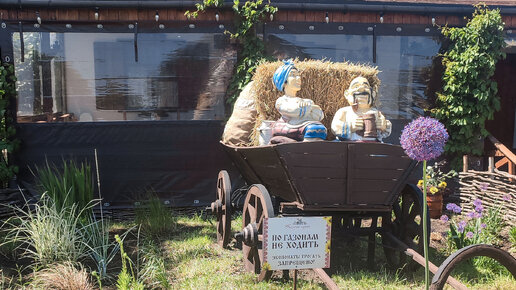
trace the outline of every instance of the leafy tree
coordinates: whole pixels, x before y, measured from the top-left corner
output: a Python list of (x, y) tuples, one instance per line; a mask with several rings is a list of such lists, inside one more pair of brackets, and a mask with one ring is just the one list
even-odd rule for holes
[(503, 34), (504, 27), (499, 10), (489, 10), (485, 4), (477, 4), (474, 9), (473, 18), (469, 20), (465, 27), (455, 28), (444, 27), (441, 33), (451, 41), (450, 47), (443, 57), (443, 64), (445, 68), (443, 78), (444, 84), (442, 90), (438, 95), (436, 106), (432, 111), (432, 115), (444, 123), (449, 133), (450, 137), (445, 149), (448, 154), (453, 156), (452, 164), (459, 165), (462, 155), (467, 154), (482, 155), (482, 149), (476, 145), (481, 140), (488, 135), (485, 125), (485, 121), (493, 118), (494, 113), (500, 109), (500, 101), (497, 95), (497, 84), (492, 79), (497, 61), (506, 55), (503, 51), (505, 44)]

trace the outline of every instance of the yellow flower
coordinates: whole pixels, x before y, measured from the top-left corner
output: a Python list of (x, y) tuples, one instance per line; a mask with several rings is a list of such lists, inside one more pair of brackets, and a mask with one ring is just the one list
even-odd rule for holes
[(435, 194), (440, 191), (439, 190), (439, 189), (433, 186), (430, 188), (430, 192), (431, 194)]
[(438, 187), (441, 188), (446, 188), (447, 187), (447, 183), (443, 181), (439, 183)]
[(423, 182), (423, 180), (419, 180), (417, 185), (420, 187), (424, 186), (423, 185), (424, 180)]

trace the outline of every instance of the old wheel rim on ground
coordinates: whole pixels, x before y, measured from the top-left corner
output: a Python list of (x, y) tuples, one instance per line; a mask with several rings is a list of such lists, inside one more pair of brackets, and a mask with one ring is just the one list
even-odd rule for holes
[(211, 204), (211, 208), (216, 217), (217, 242), (221, 247), (226, 248), (231, 240), (231, 201), (230, 197), (231, 193), (231, 184), (230, 179), (228, 174), (226, 170), (221, 170), (218, 175), (217, 182), (216, 201)]
[(255, 230), (254, 241), (244, 242), (242, 246), (244, 264), (246, 271), (253, 272), (258, 275), (258, 281), (271, 279), (272, 271), (263, 269), (263, 222), (265, 218), (274, 217), (274, 212), (269, 193), (264, 186), (259, 184), (257, 185), (253, 185), (248, 191), (245, 201), (243, 211), (243, 227), (248, 228), (252, 227)]
[[(421, 254), (423, 253), (423, 234), (422, 213), (423, 198), (422, 193), (416, 186), (409, 184), (403, 189), (398, 198), (398, 201), (394, 202), (391, 218), (386, 220), (383, 226), (385, 231), (390, 233), (409, 247)], [(415, 270), (416, 263), (411, 260), (409, 261), (405, 253), (395, 249), (398, 246), (386, 236), (382, 236), (382, 242), (384, 246), (384, 252), (389, 266), (396, 269), (403, 267), (407, 262), (407, 270)], [(430, 232), (430, 220), (428, 217), (428, 237)]]

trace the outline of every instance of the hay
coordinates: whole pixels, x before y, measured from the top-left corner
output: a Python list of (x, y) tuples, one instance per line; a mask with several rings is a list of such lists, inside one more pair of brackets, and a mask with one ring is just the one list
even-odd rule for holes
[[(307, 98), (312, 100), (321, 107), (325, 115), (322, 122), (328, 129), (328, 140), (332, 140), (336, 138), (331, 131), (330, 126), (335, 112), (340, 108), (348, 105), (346, 100), (344, 94), (350, 83), (355, 77), (362, 76), (367, 78), (375, 91), (378, 91), (380, 81), (377, 76), (378, 72), (378, 68), (368, 66), (349, 63), (334, 63), (329, 61), (309, 60), (307, 61), (295, 61), (296, 68), (300, 71), (302, 79), (302, 84), (301, 89), (296, 96), (302, 98)], [(275, 70), (284, 63), (278, 61), (276, 62), (269, 62), (261, 64), (257, 69), (253, 79), (255, 83), (254, 89), (256, 94), (256, 106), (258, 114), (256, 122), (250, 139), (252, 140), (251, 146), (258, 145), (258, 139), (259, 133), (257, 129), (260, 125), (262, 120), (277, 120), (281, 116), (274, 107), (277, 98), (284, 94), (278, 91), (272, 82), (272, 77)]]

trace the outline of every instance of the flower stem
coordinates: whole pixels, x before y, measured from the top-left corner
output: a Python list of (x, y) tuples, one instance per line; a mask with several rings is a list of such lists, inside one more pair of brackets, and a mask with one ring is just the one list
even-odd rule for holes
[(427, 162), (425, 159), (423, 162), (423, 204), (422, 202), (423, 208), (423, 214), (422, 218), (423, 228), (423, 240), (424, 246), (425, 268), (425, 289), (428, 290), (430, 285), (429, 274), (429, 269), (428, 246), (428, 220), (427, 203), (426, 199), (427, 195), (427, 176), (426, 172), (427, 166)]

